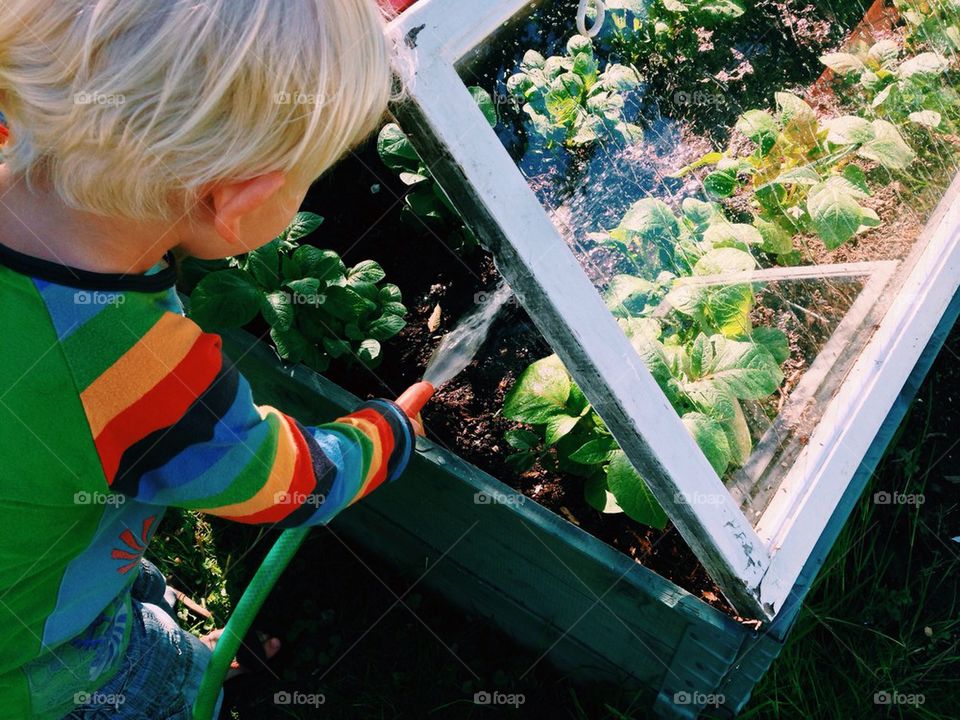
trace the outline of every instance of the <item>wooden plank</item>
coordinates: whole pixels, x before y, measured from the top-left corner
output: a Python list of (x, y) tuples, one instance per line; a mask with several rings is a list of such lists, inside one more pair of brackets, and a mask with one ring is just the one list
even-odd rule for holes
[[(408, 78), (409, 99), (394, 109), (423, 158), (484, 243), (494, 254), (501, 273), (633, 462), (673, 522), (730, 602), (745, 616), (764, 617), (768, 611), (757, 602), (756, 584), (766, 569), (766, 552), (750, 525), (637, 354), (480, 111), (451, 65), (418, 66), (415, 79)], [(706, 502), (687, 502), (687, 498), (705, 498)]]

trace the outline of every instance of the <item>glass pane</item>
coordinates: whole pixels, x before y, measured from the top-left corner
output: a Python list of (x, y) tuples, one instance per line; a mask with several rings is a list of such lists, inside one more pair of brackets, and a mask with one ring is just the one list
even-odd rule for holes
[[(898, 0), (895, 9), (853, 0), (829, 2), (738, 0), (608, 0), (603, 20), (593, 11), (586, 24), (602, 23), (593, 40), (577, 34), (577, 1), (540, 2), (464, 58), (459, 69), (524, 177), (712, 465), (745, 508), (757, 515), (791, 466), (924, 243), (922, 229), (957, 171), (955, 136), (960, 114), (952, 56), (960, 44), (960, 12), (946, 4)], [(590, 504), (655, 524), (660, 519), (601, 422), (575, 389), (557, 414), (544, 413), (535, 395), (549, 393), (548, 379), (560, 372), (546, 359), (528, 371), (537, 382), (520, 379), (506, 401), (505, 416), (524, 423), (584, 479)]]

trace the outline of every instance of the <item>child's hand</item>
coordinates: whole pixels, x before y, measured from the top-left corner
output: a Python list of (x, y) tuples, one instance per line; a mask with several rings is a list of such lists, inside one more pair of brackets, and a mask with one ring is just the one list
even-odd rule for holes
[(426, 437), (426, 435), (422, 419), (422, 415), (419, 413), (414, 417), (410, 418), (412, 424), (416, 435), (420, 437)]

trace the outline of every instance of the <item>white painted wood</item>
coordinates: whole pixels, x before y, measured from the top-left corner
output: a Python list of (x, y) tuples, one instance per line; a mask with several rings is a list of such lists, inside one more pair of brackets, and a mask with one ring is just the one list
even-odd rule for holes
[[(391, 23), (389, 32), (399, 38), (410, 38), (409, 46), (415, 43), (420, 59), (428, 58), (432, 61), (442, 58), (453, 64), (498, 30), (503, 24), (526, 9), (531, 10), (543, 0), (446, 0), (420, 0)], [(576, 28), (575, 17), (571, 17), (571, 35)]]
[(908, 272), (874, 334), (824, 414), (816, 430), (757, 525), (757, 532), (774, 554), (761, 588), (763, 603), (775, 611), (781, 607), (834, 510), (948, 306), (960, 286), (960, 174), (954, 180), (926, 228), (907, 267)]
[[(547, 214), (486, 121), (452, 65), (444, 60), (431, 62), (422, 54), (408, 88), (418, 127), (408, 127), (418, 148), (455, 202), (465, 203), (464, 193), (475, 195), (478, 204), (468, 212), (474, 224), (481, 213), (489, 217), (475, 229), (497, 258), (500, 271), (616, 437), (682, 535), (732, 603), (744, 614), (759, 616), (764, 612), (753, 594), (766, 567), (766, 555), (753, 530), (636, 353)], [(422, 141), (425, 134), (441, 140), (438, 148)]]

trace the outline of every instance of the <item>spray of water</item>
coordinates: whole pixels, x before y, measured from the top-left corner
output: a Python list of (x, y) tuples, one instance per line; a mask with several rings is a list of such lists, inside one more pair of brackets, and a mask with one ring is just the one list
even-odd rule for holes
[(463, 317), (455, 328), (445, 335), (431, 357), (423, 378), (435, 387), (439, 387), (454, 377), (467, 367), (487, 337), (494, 320), (513, 294), (510, 289), (502, 280), (493, 292), (472, 311)]

